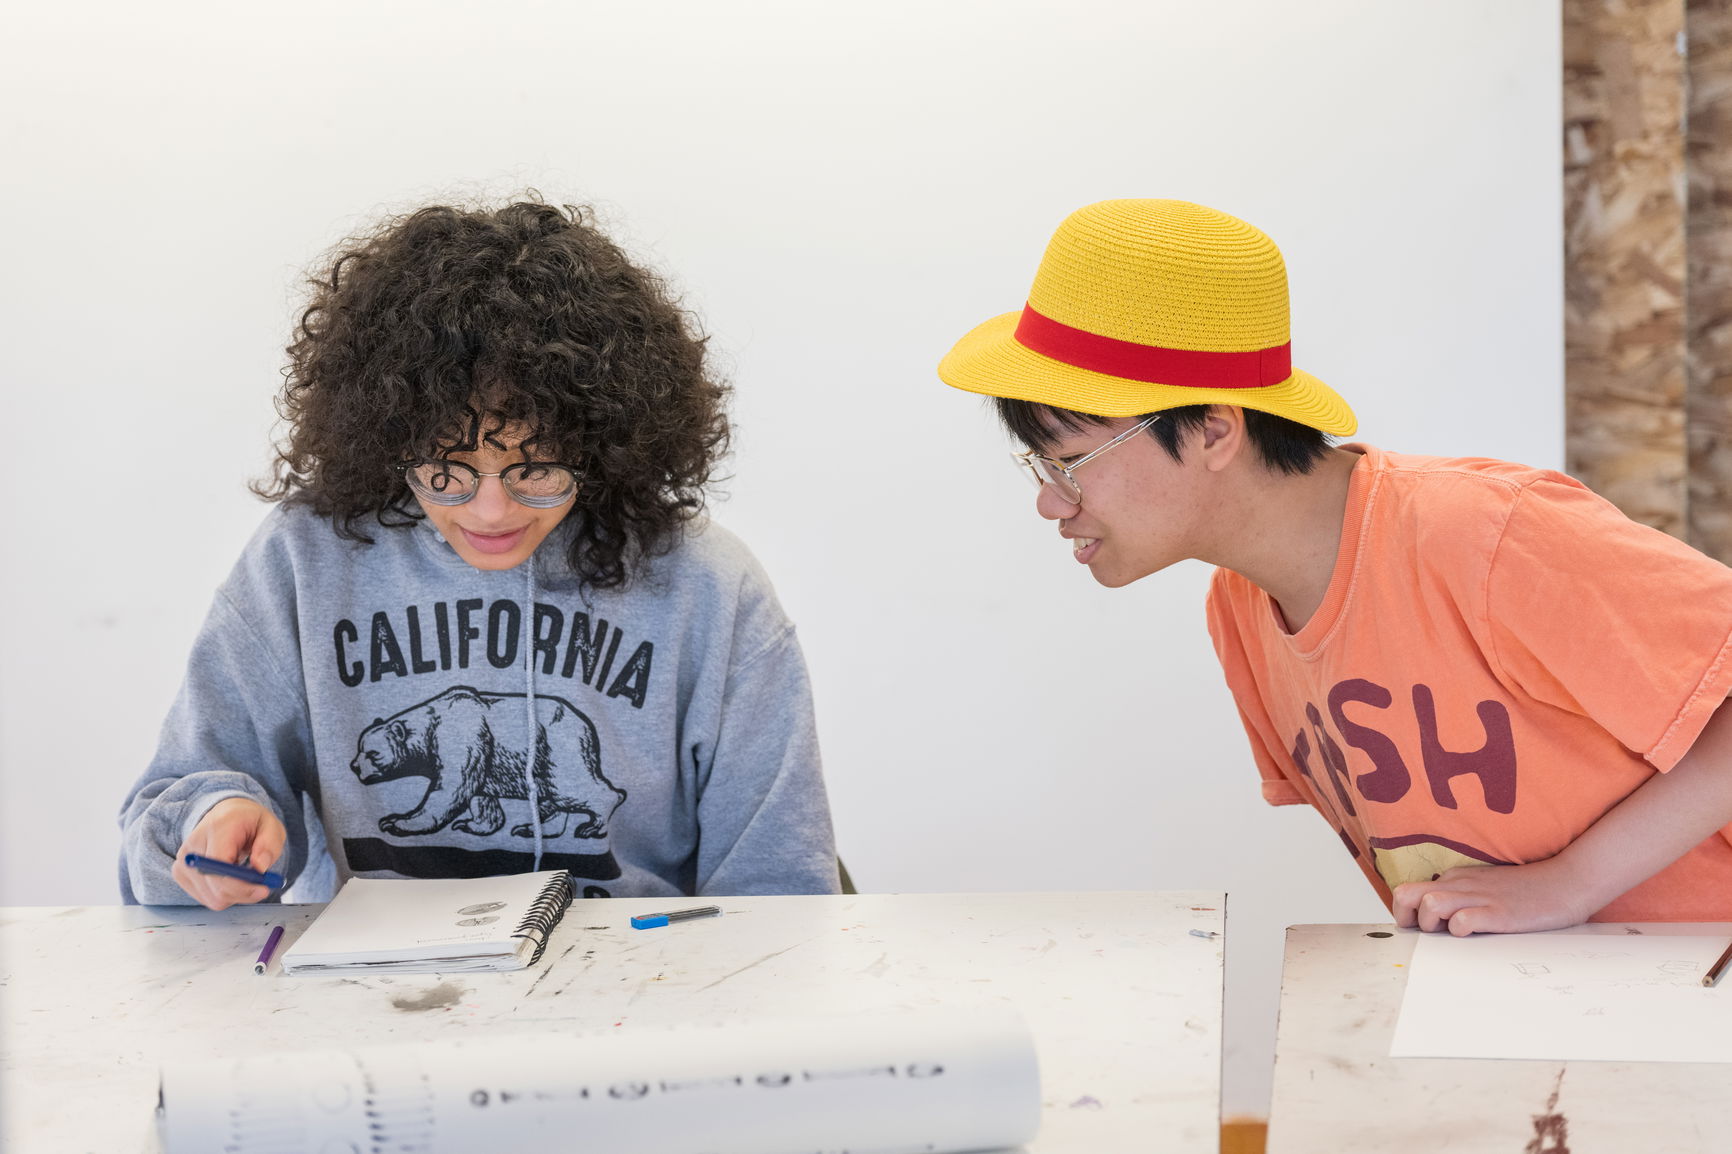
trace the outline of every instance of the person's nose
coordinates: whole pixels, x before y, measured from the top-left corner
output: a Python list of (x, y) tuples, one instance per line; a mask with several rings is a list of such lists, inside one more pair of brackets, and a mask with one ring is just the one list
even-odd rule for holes
[(507, 520), (516, 503), (506, 489), (502, 480), (494, 475), (480, 478), (475, 496), (470, 500), (473, 515), (488, 523), (497, 523)]
[(1078, 502), (1070, 501), (1061, 494), (1056, 486), (1049, 482), (1041, 486), (1037, 494), (1036, 510), (1039, 515), (1048, 520), (1061, 520), (1074, 516), (1081, 506)]

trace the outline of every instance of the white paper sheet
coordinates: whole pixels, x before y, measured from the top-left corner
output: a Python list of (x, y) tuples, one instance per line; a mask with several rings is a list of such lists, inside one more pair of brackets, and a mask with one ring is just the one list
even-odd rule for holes
[(1540, 933), (1456, 938), (1443, 934), (1422, 934), (1415, 946), (1400, 1014), (1391, 1044), (1391, 1057), (1451, 1057), (1631, 1061), (1732, 1062), (1732, 974), (1711, 989), (1701, 986), (1702, 977), (1728, 943), (1727, 937), (1682, 936), (1627, 927), (1579, 928)]
[(1014, 1010), (996, 1006), (601, 1034), (492, 1036), (471, 1041), (317, 1051), (180, 1064), (163, 1070), (161, 1123), (166, 1154), (229, 1149), (277, 1152), (398, 1149), (440, 1154), (495, 1154), (512, 1150), (589, 1150), (620, 1154), (810, 1154), (816, 1150), (876, 1154), (960, 1151), (1016, 1146), (1032, 1138), (1040, 1123), (1041, 1095), (1032, 1037)]

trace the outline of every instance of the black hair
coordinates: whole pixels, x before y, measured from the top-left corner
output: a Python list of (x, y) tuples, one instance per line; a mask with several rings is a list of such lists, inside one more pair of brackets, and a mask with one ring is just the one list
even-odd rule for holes
[[(1316, 428), (1247, 407), (1244, 412), (1247, 435), (1265, 466), (1291, 476), (1309, 473), (1325, 457), (1332, 440)], [(1050, 445), (1062, 435), (1108, 424), (1115, 419), (1020, 399), (999, 397), (991, 398), (999, 420), (1008, 433), (1028, 448), (1041, 449)], [(1158, 414), (1163, 418), (1145, 429), (1175, 461), (1182, 461), (1182, 445), (1189, 435), (1202, 429), (1211, 405), (1187, 405), (1138, 415), (1139, 420)]]

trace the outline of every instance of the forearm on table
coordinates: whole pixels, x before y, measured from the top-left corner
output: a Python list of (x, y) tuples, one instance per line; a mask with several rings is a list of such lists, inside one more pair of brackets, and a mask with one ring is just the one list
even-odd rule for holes
[(1655, 775), (1602, 817), (1556, 857), (1598, 899), (1597, 910), (1665, 868), (1721, 828), (1732, 825), (1732, 709), (1723, 703), (1687, 754), (1668, 772)]

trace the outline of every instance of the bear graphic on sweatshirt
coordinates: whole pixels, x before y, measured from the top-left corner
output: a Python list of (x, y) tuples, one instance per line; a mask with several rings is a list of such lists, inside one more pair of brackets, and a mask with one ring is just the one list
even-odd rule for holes
[[(429, 781), (426, 793), (414, 810), (381, 818), (378, 828), (391, 835), (426, 835), (448, 827), (483, 837), (496, 833), (506, 821), (501, 799), (526, 800), (525, 694), (485, 693), (469, 687), (456, 687), (387, 718), (378, 719), (361, 733), (351, 768), (363, 784), (371, 785), (417, 775)], [(561, 837), (571, 813), (584, 816), (570, 832), (576, 838), (605, 838), (609, 819), (628, 795), (602, 775), (598, 736), (592, 722), (564, 699), (538, 694), (533, 768), (543, 837)], [(533, 837), (533, 827), (527, 822), (512, 828), (514, 836)]]

